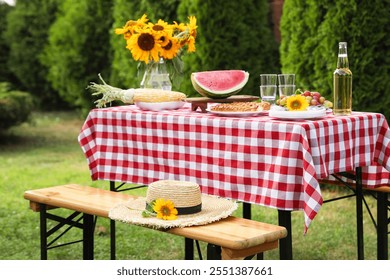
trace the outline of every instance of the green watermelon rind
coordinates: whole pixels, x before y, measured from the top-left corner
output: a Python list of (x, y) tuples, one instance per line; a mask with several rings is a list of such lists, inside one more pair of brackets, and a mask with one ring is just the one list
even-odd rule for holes
[[(245, 71), (241, 70), (234, 70), (236, 71), (240, 71), (244, 72), (245, 76), (245, 79), (240, 83), (231, 89), (220, 91), (211, 90), (204, 87), (196, 80), (196, 75), (199, 73), (205, 73), (203, 72), (195, 72), (191, 74), (191, 81), (194, 88), (198, 93), (205, 97), (211, 98), (214, 99), (221, 99), (229, 97), (236, 94), (241, 91), (248, 81), (249, 77), (249, 73)], [(214, 72), (212, 71), (205, 71), (208, 72)], [(220, 70), (218, 71), (222, 71), (224, 70)], [(230, 71), (232, 70), (228, 70), (226, 71)]]

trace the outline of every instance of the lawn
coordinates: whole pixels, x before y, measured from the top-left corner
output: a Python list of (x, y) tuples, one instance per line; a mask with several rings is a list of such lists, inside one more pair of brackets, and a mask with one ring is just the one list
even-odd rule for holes
[[(38, 112), (33, 114), (31, 121), (8, 131), (0, 135), (0, 192), (1, 196), (0, 211), (0, 246), (0, 260), (34, 260), (40, 258), (39, 230), (39, 215), (29, 209), (28, 201), (23, 198), (23, 191), (69, 183), (84, 184), (99, 188), (110, 189), (107, 181), (91, 181), (87, 162), (77, 141), (77, 137), (84, 120), (72, 112)], [(355, 206), (354, 197), (325, 204), (311, 225), (307, 234), (303, 235), (304, 224), (303, 213), (299, 211), (292, 213), (293, 257), (300, 260), (314, 259), (333, 260), (356, 259)], [(135, 226), (117, 223), (117, 259), (162, 259), (184, 259), (184, 242), (182, 238)], [(109, 242), (109, 223), (107, 219), (98, 218), (95, 237), (95, 259), (110, 259)], [(376, 259), (376, 231), (366, 211), (364, 215), (364, 238), (366, 259)], [(81, 242), (73, 245), (62, 247), (49, 251), (49, 259), (65, 260), (82, 258), (82, 249)], [(252, 206), (252, 219), (277, 224), (277, 210), (259, 206)], [(346, 190), (335, 187), (328, 187), (322, 189), (325, 199), (343, 194)], [(59, 244), (81, 237), (81, 231), (71, 230), (61, 239), (55, 243)], [(265, 253), (265, 259), (275, 260), (279, 258), (278, 250)], [(367, 201), (375, 215), (375, 200), (366, 194)], [(145, 194), (145, 188), (128, 192), (140, 195)], [(234, 215), (241, 216), (240, 209)], [(206, 244), (201, 244), (203, 251)]]

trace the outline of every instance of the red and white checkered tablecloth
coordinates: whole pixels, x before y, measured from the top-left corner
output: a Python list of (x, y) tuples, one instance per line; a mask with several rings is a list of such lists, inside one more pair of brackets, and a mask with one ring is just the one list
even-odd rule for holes
[(203, 193), (215, 195), (284, 210), (303, 210), (305, 217), (305, 231), (318, 212), (323, 202), (318, 180), (337, 172), (352, 171), (357, 167), (363, 167), (363, 184), (368, 187), (390, 185), (390, 131), (385, 117), (377, 113), (364, 113), (354, 112), (351, 116), (336, 117), (331, 114), (322, 119), (313, 121), (283, 121), (264, 116), (244, 117), (222, 117), (211, 114), (193, 112), (186, 106), (179, 110), (158, 112), (142, 111), (133, 105), (91, 110), (79, 134), (79, 142), (87, 158), (93, 180), (104, 180), (148, 184), (156, 180), (167, 179), (193, 181), (200, 185)]

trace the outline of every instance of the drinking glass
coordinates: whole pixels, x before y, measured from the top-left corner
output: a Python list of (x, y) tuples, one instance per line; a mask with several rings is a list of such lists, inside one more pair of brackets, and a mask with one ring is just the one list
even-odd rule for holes
[(277, 85), (277, 74), (261, 74), (260, 77), (260, 81), (262, 86), (271, 85)]
[(295, 74), (280, 74), (279, 73), (278, 78), (279, 85), (295, 85)]
[(293, 85), (279, 85), (279, 96), (281, 99), (286, 96), (290, 96), (294, 94), (295, 92), (295, 87), (297, 86)]
[(273, 104), (275, 104), (276, 97), (277, 87), (276, 85), (261, 85), (260, 88), (260, 93), (262, 101), (268, 102), (272, 105)]

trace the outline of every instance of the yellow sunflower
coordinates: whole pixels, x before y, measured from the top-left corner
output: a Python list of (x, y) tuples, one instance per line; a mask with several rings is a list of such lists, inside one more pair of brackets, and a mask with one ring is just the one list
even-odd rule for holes
[(177, 219), (178, 212), (173, 203), (169, 200), (165, 200), (161, 198), (158, 199), (157, 198), (153, 206), (153, 210), (157, 213), (157, 218), (167, 220), (173, 220)]
[(309, 105), (308, 101), (307, 100), (304, 96), (298, 95), (292, 95), (287, 98), (287, 103), (286, 105), (288, 110), (293, 111), (301, 111), (306, 110)]
[(178, 38), (172, 37), (169, 40), (168, 44), (162, 47), (161, 50), (161, 56), (165, 59), (172, 59), (176, 56), (177, 56), (179, 52), (181, 47), (177, 39)]
[(190, 16), (189, 19), (190, 21), (188, 25), (187, 26), (189, 29), (188, 47), (188, 52), (195, 52), (196, 48), (195, 47), (195, 42), (197, 33), (196, 31), (197, 27), (196, 22), (196, 17), (194, 16)]
[(131, 51), (132, 55), (135, 60), (143, 61), (147, 63), (152, 60), (156, 62), (159, 61), (159, 54), (161, 47), (155, 34), (150, 30), (143, 30), (139, 33), (133, 34), (129, 40), (127, 40), (127, 44), (126, 48), (127, 48)]
[(116, 28), (115, 30), (115, 34), (122, 34), (124, 35), (124, 39), (127, 40), (131, 37), (137, 28), (142, 28), (148, 21), (147, 15), (145, 13), (141, 18), (135, 21), (134, 20), (130, 20), (126, 22), (125, 26), (124, 26), (121, 28)]
[(169, 41), (169, 37), (172, 37), (173, 27), (166, 22), (160, 19), (156, 24), (150, 23), (149, 22), (148, 26), (152, 31), (154, 33), (158, 36), (160, 37), (161, 45), (163, 46), (167, 45)]

